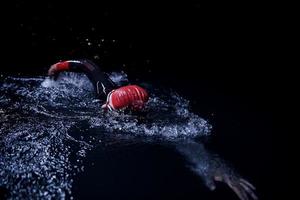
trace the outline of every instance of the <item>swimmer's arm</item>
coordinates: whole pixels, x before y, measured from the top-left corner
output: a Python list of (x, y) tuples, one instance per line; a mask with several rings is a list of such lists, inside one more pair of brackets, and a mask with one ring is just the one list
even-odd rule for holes
[(84, 72), (85, 67), (83, 63), (83, 62), (75, 60), (69, 60), (67, 61), (63, 61), (56, 63), (52, 65), (51, 66), (48, 71), (48, 76), (55, 79), (58, 77), (59, 73), (67, 71), (70, 72)]
[(202, 178), (206, 185), (210, 190), (214, 190), (216, 187), (216, 182), (222, 182), (227, 184), (236, 194), (241, 200), (248, 200), (250, 199), (257, 200), (257, 197), (254, 192), (255, 188), (251, 183), (241, 177), (231, 168), (219, 157), (206, 151), (203, 144), (197, 143), (194, 141), (184, 141), (177, 144), (176, 147), (179, 152), (186, 158), (189, 163), (192, 170)]
[(86, 75), (94, 86), (97, 97), (100, 98), (106, 99), (106, 95), (112, 90), (116, 88), (116, 86), (106, 73), (102, 72), (98, 66), (90, 60), (86, 59), (81, 59), (83, 60), (71, 60), (59, 62), (51, 66), (49, 70), (48, 71), (48, 76), (52, 79), (56, 80), (61, 72), (73, 72), (82, 73)]

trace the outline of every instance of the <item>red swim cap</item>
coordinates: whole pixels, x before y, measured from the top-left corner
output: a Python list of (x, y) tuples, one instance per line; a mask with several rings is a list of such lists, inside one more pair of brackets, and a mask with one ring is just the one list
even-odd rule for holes
[(101, 107), (103, 108), (107, 108), (107, 107), (111, 110), (117, 110), (129, 107), (130, 108), (135, 110), (139, 110), (142, 109), (149, 98), (148, 94), (145, 89), (142, 88), (136, 85), (130, 85), (122, 87), (121, 87), (117, 89), (110, 92), (107, 97), (107, 102)]

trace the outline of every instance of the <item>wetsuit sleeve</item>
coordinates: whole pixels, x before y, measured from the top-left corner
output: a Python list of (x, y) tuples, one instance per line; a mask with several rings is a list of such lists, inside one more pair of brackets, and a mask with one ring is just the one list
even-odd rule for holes
[(105, 99), (108, 93), (114, 89), (116, 88), (116, 86), (106, 73), (102, 72), (98, 66), (96, 64), (89, 60), (70, 60), (68, 61), (60, 62), (53, 65), (51, 67), (48, 72), (48, 75), (53, 78), (56, 79), (60, 72), (66, 71), (73, 72), (84, 73), (89, 79), (92, 83), (95, 89), (96, 94), (98, 98)]

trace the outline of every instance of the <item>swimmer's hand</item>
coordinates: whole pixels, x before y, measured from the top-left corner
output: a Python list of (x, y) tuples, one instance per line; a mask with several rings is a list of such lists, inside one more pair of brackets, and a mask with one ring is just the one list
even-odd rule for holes
[[(221, 169), (217, 169), (213, 177), (214, 181), (217, 182), (223, 182), (227, 184), (236, 194), (241, 200), (247, 200), (251, 199), (256, 200), (258, 199), (254, 191), (255, 189), (255, 187), (250, 183), (246, 180), (242, 178), (231, 173), (227, 173)], [(212, 190), (216, 189), (215, 188), (214, 184), (209, 188)]]
[(183, 155), (184, 155), (189, 163), (192, 170), (193, 171), (202, 178), (206, 186), (211, 190), (215, 190), (216, 186), (216, 182), (222, 182), (227, 184), (236, 194), (241, 200), (256, 200), (258, 199), (254, 191), (255, 187), (250, 183), (237, 174), (234, 169), (218, 156), (209, 152), (205, 149), (203, 144), (193, 141), (189, 140), (185, 140), (185, 141), (177, 143), (177, 150)]

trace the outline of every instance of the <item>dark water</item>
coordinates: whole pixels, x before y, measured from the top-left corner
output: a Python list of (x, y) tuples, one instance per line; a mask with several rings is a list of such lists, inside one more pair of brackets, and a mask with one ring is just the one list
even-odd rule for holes
[[(214, 187), (213, 177), (219, 173), (223, 176), (228, 176), (234, 181), (240, 176), (236, 170), (220, 157), (206, 150), (205, 141), (212, 134), (211, 130), (212, 126), (208, 122), (189, 110), (189, 102), (175, 93), (164, 88), (154, 88), (150, 85), (145, 85), (151, 94), (150, 100), (146, 108), (146, 113), (142, 116), (129, 113), (103, 112), (100, 108), (101, 103), (93, 98), (92, 86), (84, 75), (69, 74), (62, 77), (58, 83), (39, 77), (26, 78), (14, 77), (3, 77), (1, 84), (1, 166), (1, 186), (5, 188), (10, 198), (14, 199), (33, 198), (47, 199), (52, 198), (63, 199), (68, 198), (83, 199), (88, 197), (93, 198), (160, 198), (166, 195), (179, 197), (194, 196), (202, 189), (201, 196), (205, 196), (207, 192), (203, 186)], [(110, 76), (115, 80), (126, 80), (126, 73), (114, 73)]]
[[(212, 176), (219, 170), (234, 178), (243, 177), (254, 185), (259, 199), (273, 199), (273, 145), (272, 92), (276, 89), (269, 75), (265, 58), (268, 41), (264, 29), (267, 25), (260, 9), (255, 6), (235, 5), (203, 5), (198, 3), (146, 4), (123, 3), (119, 5), (112, 3), (69, 3), (54, 2), (40, 3), (18, 1), (8, 7), (12, 16), (6, 28), (6, 37), (1, 37), (4, 51), (1, 67), (0, 92), (0, 199), (5, 196), (14, 199), (188, 199), (239, 199), (225, 183), (216, 183), (216, 191), (209, 191)], [(93, 60), (118, 81), (122, 77), (143, 85), (150, 91), (152, 96), (145, 115), (141, 117), (128, 113), (105, 113), (100, 110), (101, 103), (94, 99), (92, 87), (85, 76), (69, 74), (56, 84), (45, 81), (45, 75), (49, 66), (61, 59), (73, 59), (88, 58)]]

